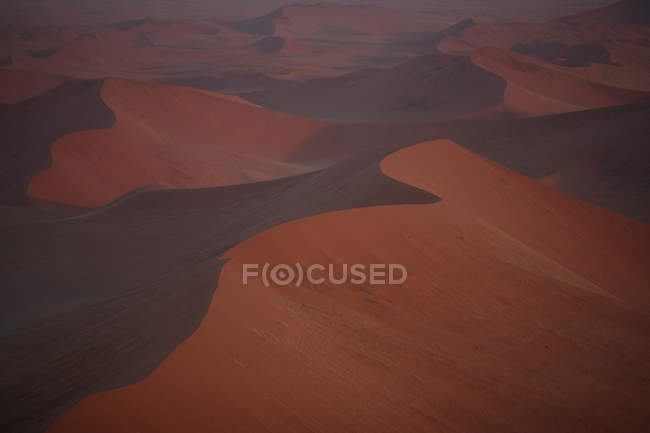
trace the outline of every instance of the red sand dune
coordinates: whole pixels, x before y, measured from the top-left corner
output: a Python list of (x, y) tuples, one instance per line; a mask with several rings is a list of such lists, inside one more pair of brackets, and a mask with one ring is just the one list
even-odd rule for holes
[(243, 97), (270, 109), (310, 117), (349, 123), (357, 122), (421, 120), (453, 116), (477, 111), (496, 106), (502, 102), (505, 82), (497, 76), (475, 65), (466, 58), (435, 54), (430, 56), (420, 56), (390, 69), (368, 69), (333, 78), (311, 80), (295, 85), (250, 94)]
[(5, 104), (14, 104), (33, 97), (62, 84), (69, 79), (65, 77), (33, 72), (22, 71), (7, 69), (0, 69), (0, 103)]
[(540, 115), (625, 104), (646, 101), (650, 100), (650, 93), (618, 88), (590, 81), (541, 61), (520, 54), (491, 47), (486, 47), (475, 51), (471, 55), (472, 61), (479, 66), (498, 75), (508, 82), (508, 87), (505, 94), (505, 103), (517, 109), (535, 115)]
[[(443, 197), (439, 204), (348, 210), (300, 220), (268, 230), (223, 254), (231, 260), (224, 268), (209, 313), (197, 331), (162, 363), (158, 369), (137, 385), (89, 396), (51, 426), (49, 433), (138, 431), (142, 433), (237, 431), (334, 431), (549, 432), (644, 432), (647, 387), (642, 385), (648, 369), (647, 312), (650, 301), (646, 288), (650, 282), (646, 250), (650, 237), (649, 227), (577, 200), (499, 166), (446, 141), (422, 143), (385, 158), (381, 169), (388, 175)], [(270, 261), (277, 263), (405, 263), (411, 276), (403, 286), (360, 289), (344, 286), (265, 288), (257, 281), (242, 287), (241, 264)]]
[(81, 206), (95, 206), (105, 204), (133, 189), (144, 185), (160, 183), (177, 188), (192, 188), (242, 183), (286, 176), (306, 171), (307, 167), (283, 162), (283, 158), (323, 124), (319, 122), (267, 111), (234, 97), (186, 88), (144, 83), (110, 78), (104, 82), (101, 89), (101, 97), (118, 119), (111, 129), (76, 133), (62, 137), (51, 145), (52, 165), (33, 179), (29, 186), (28, 194), (32, 197)]

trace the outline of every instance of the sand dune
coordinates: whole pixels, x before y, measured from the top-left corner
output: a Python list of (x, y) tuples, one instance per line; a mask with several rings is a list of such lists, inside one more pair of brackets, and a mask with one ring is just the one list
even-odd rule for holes
[(508, 86), (504, 97), (507, 104), (522, 111), (535, 115), (541, 115), (626, 104), (650, 100), (650, 93), (619, 88), (589, 81), (535, 59), (508, 51), (486, 47), (473, 52), (471, 56), (473, 62), (479, 66), (498, 75), (508, 82)]
[(496, 75), (476, 66), (466, 58), (435, 54), (430, 56), (421, 56), (390, 69), (369, 69), (330, 79), (315, 79), (294, 86), (244, 95), (246, 99), (271, 109), (316, 118), (340, 122), (399, 121), (428, 119), (453, 116), (481, 110), (501, 104), (506, 83)]
[[(234, 430), (299, 431), (490, 431), (643, 432), (645, 393), (638, 385), (647, 370), (647, 286), (649, 278), (645, 249), (650, 237), (648, 227), (594, 207), (491, 163), (447, 141), (423, 143), (387, 157), (380, 166), (385, 174), (442, 197), (441, 203), (351, 210), (299, 220), (266, 231), (222, 254), (230, 260), (221, 273), (218, 289), (202, 326), (148, 377), (137, 385), (88, 397), (52, 425), (49, 432), (122, 431), (158, 432)], [(411, 279), (402, 286), (363, 289), (336, 286), (265, 288), (259, 283), (241, 286), (241, 264), (269, 261), (280, 263), (305, 262), (408, 263)]]
[(270, 112), (233, 97), (185, 88), (115, 79), (103, 81), (101, 88), (101, 98), (115, 114), (117, 120), (110, 129), (70, 134), (51, 144), (52, 165), (30, 181), (28, 193), (32, 197), (81, 206), (95, 206), (104, 204), (135, 188), (150, 184), (160, 183), (177, 188), (191, 188), (243, 183), (281, 177), (306, 171), (307, 167), (283, 162), (283, 157), (289, 153), (314, 131), (322, 126), (320, 122)]

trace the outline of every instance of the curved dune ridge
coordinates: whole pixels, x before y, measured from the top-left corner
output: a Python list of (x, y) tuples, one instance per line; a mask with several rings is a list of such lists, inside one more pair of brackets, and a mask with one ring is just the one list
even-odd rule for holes
[(31, 181), (28, 192), (33, 197), (69, 204), (88, 206), (102, 205), (137, 187), (149, 184), (160, 183), (177, 188), (191, 188), (243, 183), (281, 177), (306, 171), (308, 167), (283, 162), (281, 158), (299, 145), (301, 141), (321, 126), (320, 122), (268, 111), (232, 97), (191, 89), (117, 79), (104, 80), (101, 89), (102, 100), (115, 113), (117, 120), (111, 129), (70, 134), (53, 143), (51, 147), (52, 165)]
[[(148, 189), (134, 192), (103, 208), (79, 215), (31, 214), (27, 220), (21, 208), (3, 208), (0, 231), (1, 242), (14, 248), (2, 252), (0, 267), (4, 280), (0, 301), (3, 351), (0, 357), (0, 370), (10, 373), (0, 383), (0, 405), (7, 413), (0, 421), (0, 431), (41, 431), (81, 398), (93, 393), (129, 385), (145, 378), (171, 351), (194, 331), (203, 318), (216, 285), (223, 252), (261, 231), (284, 222), (324, 212), (350, 208), (407, 203), (431, 203), (439, 200), (431, 194), (390, 179), (380, 172), (379, 161), (391, 148), (370, 151), (321, 171), (268, 182), (216, 188), (184, 190)], [(31, 353), (28, 358), (14, 356), (24, 351)]]
[[(550, 425), (557, 432), (642, 432), (645, 421), (645, 391), (638, 385), (647, 372), (648, 284), (650, 277), (645, 249), (650, 237), (648, 227), (574, 199), (484, 159), (448, 141), (426, 142), (394, 153), (380, 163), (383, 173), (443, 198), (441, 203), (354, 209), (293, 221), (264, 232), (222, 254), (230, 261), (223, 268), (210, 310), (196, 332), (173, 352), (150, 376), (133, 386), (97, 394), (84, 399), (49, 428), (50, 433), (137, 431), (144, 433), (234, 431), (404, 431), (547, 432)], [(258, 280), (242, 286), (241, 265), (269, 261), (276, 263), (406, 263), (410, 277), (404, 285), (363, 288), (336, 285), (264, 288)]]

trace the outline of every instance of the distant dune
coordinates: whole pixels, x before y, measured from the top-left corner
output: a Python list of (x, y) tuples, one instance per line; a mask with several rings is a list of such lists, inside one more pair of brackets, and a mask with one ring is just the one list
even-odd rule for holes
[(398, 121), (427, 119), (447, 117), (474, 112), (498, 105), (503, 101), (505, 82), (496, 75), (477, 66), (467, 58), (436, 54), (416, 58), (390, 69), (371, 69), (329, 79), (316, 79), (292, 86), (245, 95), (244, 98), (273, 110), (338, 122)]
[(534, 115), (541, 115), (641, 102), (650, 101), (650, 93), (619, 88), (590, 81), (538, 60), (508, 51), (486, 47), (473, 52), (471, 56), (473, 62), (479, 66), (498, 75), (507, 81), (508, 85), (504, 99), (507, 104), (521, 111)]

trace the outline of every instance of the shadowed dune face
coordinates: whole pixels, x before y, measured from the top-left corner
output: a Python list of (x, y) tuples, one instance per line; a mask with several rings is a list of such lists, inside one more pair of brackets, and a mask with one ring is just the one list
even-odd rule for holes
[[(303, 219), (268, 230), (222, 254), (230, 260), (220, 275), (220, 288), (201, 327), (146, 379), (133, 386), (88, 397), (51, 426), (49, 432), (122, 431), (158, 432), (236, 430), (288, 431), (296, 428), (313, 431), (516, 431), (547, 432), (550, 427), (559, 432), (643, 431), (645, 395), (637, 385), (647, 370), (647, 297), (648, 271), (644, 248), (650, 237), (648, 228), (574, 199), (485, 160), (447, 141), (420, 144), (391, 155), (381, 163), (382, 172), (444, 198), (434, 205), (395, 206), (350, 210)], [(242, 286), (241, 264), (270, 261), (276, 263), (318, 263), (334, 260), (353, 263), (408, 263), (410, 279), (400, 287), (376, 287), (365, 290), (346, 286), (264, 288), (257, 282)]]
[(28, 184), (33, 177), (47, 168), (50, 164), (50, 144), (65, 135), (84, 130), (92, 130), (111, 127), (115, 121), (114, 114), (104, 103), (100, 95), (101, 81), (71, 81), (26, 101), (9, 106), (0, 114), (0, 127), (3, 131), (4, 141), (1, 149), (2, 155), (0, 159), (0, 204), (28, 204), (26, 195)]
[[(0, 358), (2, 370), (11, 374), (1, 383), (2, 431), (40, 431), (77, 401), (90, 394), (131, 384), (146, 377), (173, 349), (196, 329), (208, 307), (222, 262), (217, 258), (222, 252), (265, 229), (295, 219), (324, 212), (354, 207), (436, 202), (437, 198), (429, 193), (400, 183), (381, 175), (378, 162), (391, 149), (378, 149), (319, 172), (264, 183), (200, 190), (154, 190), (130, 195), (102, 209), (72, 217), (42, 217), (42, 221), (17, 223), (5, 214), (5, 226), (0, 229), (3, 244), (14, 245), (14, 249), (3, 253), (1, 270), (5, 279), (1, 305), (3, 347), (9, 348)], [(10, 355), (20, 350), (30, 351), (30, 359), (18, 359)]]

